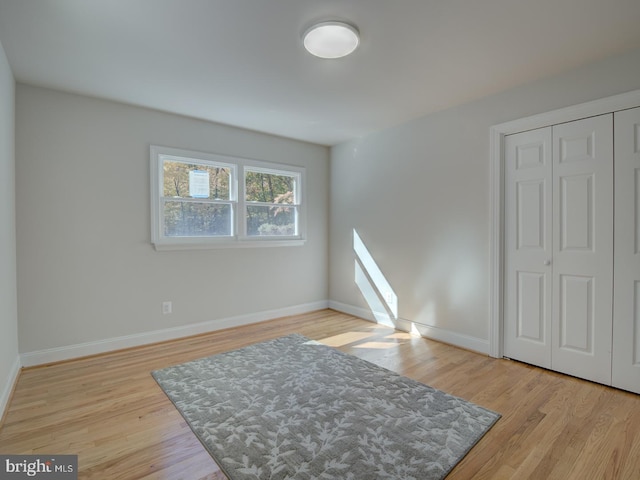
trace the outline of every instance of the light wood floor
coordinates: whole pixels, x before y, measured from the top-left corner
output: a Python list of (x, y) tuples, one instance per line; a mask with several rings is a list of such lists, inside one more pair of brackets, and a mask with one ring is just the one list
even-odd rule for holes
[(172, 480), (223, 479), (221, 472), (151, 376), (150, 371), (291, 333), (297, 332), (501, 413), (503, 417), (449, 475), (447, 479), (577, 479), (640, 479), (640, 396), (511, 361), (494, 359), (425, 339), (415, 337), (329, 310), (325, 310), (175, 341), (47, 366), (27, 369), (21, 373), (0, 434), (0, 454), (79, 454), (79, 479), (165, 479)]

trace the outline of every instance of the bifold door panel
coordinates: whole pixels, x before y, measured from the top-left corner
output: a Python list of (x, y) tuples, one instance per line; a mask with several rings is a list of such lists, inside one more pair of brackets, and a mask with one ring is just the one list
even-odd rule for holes
[(553, 172), (554, 194), (553, 245), (553, 315), (552, 369), (605, 384), (611, 383), (611, 355), (613, 264), (613, 115), (610, 114), (553, 126)]
[(550, 127), (505, 137), (505, 199), (505, 215), (507, 227), (505, 231), (505, 295), (504, 350), (506, 356), (551, 369), (551, 351), (552, 283), (551, 272), (552, 244), (552, 133)]
[(613, 355), (612, 384), (620, 388), (640, 393), (640, 107), (615, 113), (615, 241)]

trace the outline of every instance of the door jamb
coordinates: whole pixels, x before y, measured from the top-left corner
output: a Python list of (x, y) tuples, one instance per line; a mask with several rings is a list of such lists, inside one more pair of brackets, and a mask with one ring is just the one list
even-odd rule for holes
[(640, 106), (640, 89), (629, 92), (536, 115), (492, 126), (490, 130), (490, 199), (491, 203), (490, 274), (489, 335), (489, 355), (498, 358), (503, 357), (504, 287), (503, 283), (504, 253), (504, 137), (507, 135), (623, 110)]

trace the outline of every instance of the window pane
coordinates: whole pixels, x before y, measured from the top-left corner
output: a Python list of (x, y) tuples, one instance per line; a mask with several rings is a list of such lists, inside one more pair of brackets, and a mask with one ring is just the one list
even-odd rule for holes
[(190, 237), (197, 236), (228, 236), (232, 235), (232, 212), (231, 205), (225, 204), (207, 204), (190, 202), (166, 201), (164, 205), (164, 236)]
[(285, 204), (295, 204), (295, 176), (271, 174), (247, 170), (245, 178), (245, 182), (246, 200), (250, 202), (280, 203)]
[(165, 160), (163, 163), (163, 173), (164, 177), (163, 194), (164, 197), (182, 198), (204, 198), (224, 200), (231, 200), (230, 195), (230, 169), (225, 167), (219, 167), (203, 164), (191, 164)]
[(251, 205), (247, 207), (247, 234), (250, 236), (294, 236), (297, 234), (296, 221), (297, 207), (263, 206)]

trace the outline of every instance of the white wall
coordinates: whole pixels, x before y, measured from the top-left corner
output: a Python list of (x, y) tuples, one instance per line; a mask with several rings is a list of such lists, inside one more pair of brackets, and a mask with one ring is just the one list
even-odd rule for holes
[(16, 248), (15, 190), (14, 132), (15, 128), (14, 113), (15, 85), (13, 75), (6, 58), (4, 50), (0, 44), (0, 418), (1, 418), (19, 368), (17, 328)]
[(368, 307), (354, 281), (354, 256), (351, 242), (352, 230), (356, 229), (398, 297), (400, 318), (428, 326), (424, 333), (459, 345), (485, 352), (488, 347), (490, 204), (489, 127), (495, 124), (640, 88), (640, 50), (571, 71), (561, 76), (542, 80), (478, 101), (420, 118), (403, 125), (334, 147), (331, 156), (330, 296), (333, 306), (347, 311), (366, 312)]
[[(49, 351), (26, 362), (34, 363), (128, 345), (121, 337), (133, 336), (132, 344), (164, 338), (146, 334), (171, 328), (170, 336), (196, 332), (188, 326), (208, 321), (207, 329), (227, 326), (284, 313), (288, 307), (311, 308), (325, 304), (328, 297), (328, 196), (329, 152), (328, 148), (146, 109), (19, 84), (16, 99), (16, 158), (19, 319), (20, 351), (24, 359), (35, 352)], [(301, 247), (156, 252), (150, 243), (149, 144), (233, 155), (306, 167), (308, 192), (308, 242)], [(173, 301), (173, 314), (163, 316), (160, 303), (165, 300)], [(61, 347), (83, 345), (88, 342), (90, 347), (56, 351)]]

